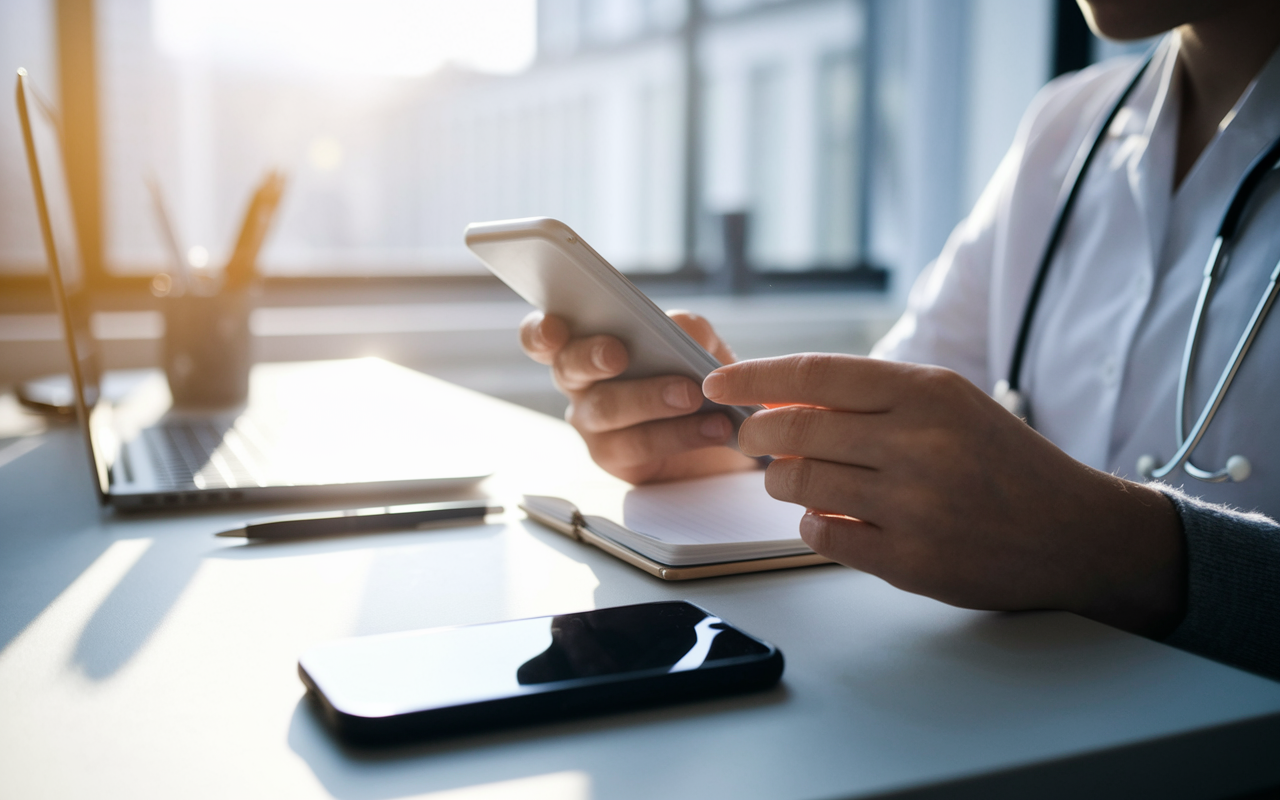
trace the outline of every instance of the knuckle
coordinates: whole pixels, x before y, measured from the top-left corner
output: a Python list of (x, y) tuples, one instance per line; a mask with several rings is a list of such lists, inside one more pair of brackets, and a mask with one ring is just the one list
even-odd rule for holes
[(805, 538), (810, 547), (816, 552), (830, 557), (835, 549), (835, 540), (832, 522), (829, 518), (814, 515), (809, 523)]
[(799, 383), (810, 386), (823, 385), (828, 381), (830, 370), (830, 359), (822, 353), (806, 353), (796, 356), (795, 369), (796, 377)]
[(587, 370), (590, 354), (589, 349), (582, 347), (579, 343), (575, 342), (557, 351), (552, 365), (555, 377), (558, 383), (564, 387), (581, 389), (591, 385), (593, 381)]
[(917, 392), (932, 399), (950, 396), (956, 392), (964, 381), (956, 372), (946, 368), (931, 366), (921, 366), (916, 373), (916, 386)]
[(648, 426), (640, 425), (627, 429), (616, 436), (612, 437), (615, 450), (615, 461), (626, 466), (632, 466), (644, 463), (650, 460), (654, 445), (654, 439), (653, 430)]
[(554, 355), (556, 349), (539, 334), (541, 316), (539, 312), (534, 312), (522, 321), (518, 330), (518, 341), (521, 348), (526, 355), (544, 364)]
[(758, 415), (753, 415), (741, 423), (738, 432), (738, 441), (739, 447), (746, 455), (765, 455), (767, 448), (763, 447), (763, 438), (757, 430), (762, 423)]
[(594, 435), (588, 445), (593, 457), (598, 463), (612, 468), (631, 467), (649, 461), (648, 457), (650, 436), (643, 426), (634, 426), (623, 430)]
[(809, 496), (813, 481), (814, 463), (807, 459), (796, 459), (795, 464), (789, 472), (789, 489), (796, 498), (804, 498)]
[(552, 382), (557, 391), (564, 396), (574, 401), (578, 398), (579, 392), (576, 387), (565, 381), (558, 368), (553, 365), (551, 371), (551, 376)]
[(583, 382), (575, 378), (562, 359), (557, 358), (551, 365), (552, 380), (557, 389), (563, 394), (568, 395), (583, 388)]
[(806, 497), (812, 482), (812, 463), (806, 459), (795, 458), (774, 461), (766, 470), (766, 488), (770, 495), (777, 499), (798, 502)]
[(955, 458), (952, 445), (953, 437), (949, 431), (935, 426), (920, 432), (913, 446), (915, 457), (922, 466), (933, 464), (947, 464), (955, 468), (965, 468), (973, 463), (969, 460), (961, 458)]
[(580, 408), (578, 415), (580, 425), (587, 430), (596, 431), (608, 430), (614, 427), (611, 423), (618, 415), (616, 394), (608, 387), (598, 384), (583, 394), (580, 398), (578, 404)]
[(814, 433), (814, 429), (817, 421), (817, 413), (813, 409), (801, 408), (789, 408), (782, 411), (778, 416), (777, 444), (785, 454), (798, 455), (806, 451)]

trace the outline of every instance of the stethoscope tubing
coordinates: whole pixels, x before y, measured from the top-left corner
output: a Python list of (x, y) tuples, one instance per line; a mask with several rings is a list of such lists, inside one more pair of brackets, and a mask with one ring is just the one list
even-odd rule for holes
[[(1177, 453), (1169, 460), (1144, 476), (1159, 479), (1165, 477), (1180, 467), (1190, 476), (1206, 482), (1221, 482), (1231, 476), (1230, 466), (1214, 471), (1203, 470), (1192, 463), (1190, 458), (1217, 412), (1260, 328), (1280, 292), (1280, 263), (1273, 269), (1270, 279), (1210, 397), (1189, 434), (1184, 436), (1186, 398), (1197, 352), (1203, 318), (1211, 301), (1216, 279), (1230, 257), (1230, 245), (1240, 226), (1248, 203), (1269, 172), (1280, 164), (1280, 138), (1252, 161), (1243, 180), (1239, 183), (1220, 224), (1205, 269), (1180, 367), (1178, 392), (1175, 400)], [(1149, 53), (1096, 132), (1087, 150), (1082, 147), (1068, 172), (1070, 188), (1059, 208), (1024, 309), (1010, 364), (1009, 378), (997, 385), (997, 394), (1005, 406), (1028, 419), (1026, 400), (1020, 392), (1020, 378), (1032, 326), (1045, 283), (1085, 173), (1105, 139), (1107, 131), (1150, 65), (1159, 45)], [(1235, 456), (1247, 466), (1246, 460)]]
[(1048, 275), (1083, 182), (1083, 177), (1104, 142), (1106, 133), (1145, 73), (1158, 49), (1158, 45), (1148, 52), (1137, 72), (1094, 134), (1091, 146), (1080, 150), (1070, 167), (1065, 185), (1070, 187), (1059, 207), (1023, 311), (1009, 369), (1008, 389), (1015, 393), (1020, 392), (1020, 382), (1023, 364), (1036, 313)]
[[(1216, 413), (1257, 334), (1261, 322), (1269, 312), (1276, 298), (1280, 284), (1280, 262), (1278, 262), (1271, 275), (1267, 286), (1213, 391), (1210, 401), (1206, 404), (1187, 438), (1183, 440), (1184, 402), (1191, 366), (1198, 337), (1198, 330), (1212, 279), (1206, 275), (1197, 306), (1197, 314), (1188, 338), (1187, 356), (1184, 360), (1177, 401), (1178, 418), (1177, 425), (1177, 439), (1179, 447), (1173, 458), (1164, 465), (1151, 471), (1151, 478), (1162, 479), (1180, 466), (1191, 476), (1206, 482), (1221, 482), (1226, 480), (1229, 474), (1226, 468), (1215, 471), (1206, 471), (1194, 465), (1189, 456), (1198, 445)], [(1220, 238), (1215, 245), (1215, 252), (1221, 242)]]

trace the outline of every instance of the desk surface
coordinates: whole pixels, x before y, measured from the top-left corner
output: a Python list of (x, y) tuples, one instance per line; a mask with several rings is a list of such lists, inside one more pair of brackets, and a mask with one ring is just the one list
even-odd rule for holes
[[(56, 427), (38, 435), (0, 440), (0, 797), (252, 798), (547, 797), (567, 798), (856, 797), (884, 794), (967, 796), (1218, 796), (1280, 782), (1280, 685), (1065, 613), (994, 614), (962, 610), (898, 591), (871, 576), (836, 566), (668, 584), (523, 519), (517, 510), (485, 526), (273, 545), (241, 545), (211, 535), (264, 512), (262, 508), (134, 517), (97, 509), (81, 443), (72, 427)], [(767, 693), (370, 752), (344, 749), (328, 736), (306, 701), (295, 671), (297, 655), (315, 643), (342, 636), (506, 619), (667, 598), (689, 598), (782, 648), (788, 662), (781, 686)], [(576, 494), (612, 481), (592, 465), (575, 433), (559, 421), (386, 365), (410, 406), (472, 428), (502, 466), (486, 487), (512, 509), (520, 492)]]

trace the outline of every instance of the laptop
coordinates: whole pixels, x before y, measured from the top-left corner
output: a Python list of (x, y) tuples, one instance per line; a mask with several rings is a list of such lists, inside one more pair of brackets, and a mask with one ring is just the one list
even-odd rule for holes
[(451, 390), (441, 382), (377, 359), (254, 366), (248, 403), (234, 408), (202, 411), (172, 409), (164, 377), (154, 371), (136, 373), (132, 382), (113, 373), (114, 384), (125, 390), (104, 393), (99, 349), (90, 329), (90, 306), (71, 203), (57, 114), (35, 89), (25, 71), (18, 70), (17, 103), (54, 293), (69, 351), (74, 404), (101, 502), (123, 510), (253, 502), (313, 500), (343, 501), (391, 495), (435, 493), (472, 487), (492, 472), (464, 432), (433, 422)]

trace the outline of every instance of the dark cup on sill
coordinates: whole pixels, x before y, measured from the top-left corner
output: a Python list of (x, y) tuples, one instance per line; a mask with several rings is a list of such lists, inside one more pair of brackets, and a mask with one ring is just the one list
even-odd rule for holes
[(246, 402), (251, 362), (249, 320), (251, 305), (250, 290), (243, 289), (208, 295), (186, 294), (163, 298), (165, 333), (163, 345), (163, 363), (174, 405), (180, 407), (234, 406)]

